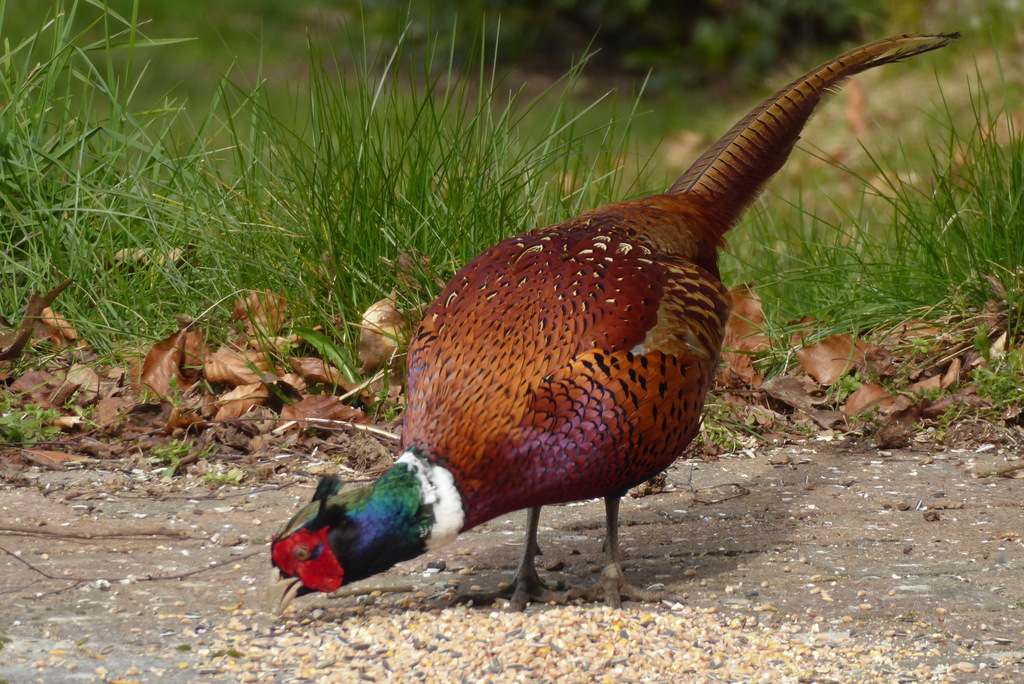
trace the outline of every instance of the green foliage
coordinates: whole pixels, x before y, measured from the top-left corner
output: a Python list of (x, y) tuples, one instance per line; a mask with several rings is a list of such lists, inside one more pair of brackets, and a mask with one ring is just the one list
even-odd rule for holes
[(202, 478), (203, 482), (209, 485), (215, 486), (232, 485), (239, 485), (245, 480), (246, 474), (244, 470), (237, 468), (230, 468), (227, 472), (219, 473), (211, 473), (205, 474)]
[(991, 360), (989, 365), (980, 366), (972, 371), (972, 379), (978, 395), (991, 401), (994, 408), (999, 409), (1024, 406), (1024, 349), (1017, 349)]
[[(171, 440), (165, 444), (152, 447), (148, 453), (155, 463), (164, 463), (168, 465), (161, 476), (166, 478), (170, 478), (180, 474), (183, 459), (195, 450), (195, 445), (190, 442), (178, 440)], [(196, 454), (198, 459), (204, 458), (218, 450), (218, 446), (215, 442)]]
[(51, 440), (61, 432), (53, 423), (60, 415), (56, 409), (39, 407), (33, 404), (24, 404), (15, 401), (10, 394), (0, 392), (0, 442), (17, 443), (26, 443), (45, 442)]
[(713, 443), (726, 452), (734, 452), (742, 450), (743, 446), (742, 438), (751, 434), (756, 434), (753, 417), (750, 417), (748, 423), (737, 420), (730, 407), (713, 395), (709, 395), (705, 403), (703, 430), (703, 435), (706, 440)]
[(851, 394), (861, 387), (862, 383), (857, 374), (848, 374), (843, 376), (837, 381), (829, 387), (829, 394), (834, 398), (837, 405), (842, 405)]

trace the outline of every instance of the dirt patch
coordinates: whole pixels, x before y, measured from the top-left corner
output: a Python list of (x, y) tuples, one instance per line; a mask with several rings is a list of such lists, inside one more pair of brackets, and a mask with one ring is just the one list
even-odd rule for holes
[[(689, 611), (740, 637), (752, 649), (768, 631), (778, 643), (827, 643), (841, 681), (941, 681), (1022, 681), (1024, 670), (1024, 479), (1008, 477), (1024, 458), (1017, 448), (994, 443), (949, 449), (921, 443), (888, 452), (838, 438), (816, 440), (727, 456), (715, 462), (681, 461), (669, 471), (667, 492), (623, 501), (621, 538), (630, 578), (677, 593), (680, 603), (626, 607), (621, 618)], [(157, 474), (107, 463), (108, 470), (28, 470), (4, 484), (0, 512), (0, 602), (0, 678), (11, 682), (206, 681), (307, 681), (337, 669), (369, 648), (351, 640), (377, 617), (425, 618), (451, 624), (489, 618), (492, 609), (452, 609), (450, 599), (455, 586), (489, 588), (508, 578), (522, 543), (523, 513), (497, 519), (464, 535), (447, 548), (401, 565), (352, 589), (409, 589), (413, 591), (335, 598), (320, 596), (299, 598), (282, 619), (264, 613), (263, 590), (269, 567), (266, 543), (279, 526), (312, 493), (314, 478), (281, 473), (259, 486), (210, 488), (190, 477), (162, 480)], [(541, 521), (542, 575), (567, 585), (589, 582), (602, 559), (603, 506), (597, 501), (545, 508)], [(352, 653), (326, 664), (296, 646), (309, 633), (341, 643)], [(565, 610), (575, 620), (605, 619), (606, 610), (532, 606), (526, 615), (541, 621)], [(870, 670), (856, 654), (881, 646), (891, 649), (898, 671)], [(543, 681), (526, 664), (493, 680)], [(462, 657), (431, 650), (429, 634), (424, 647), (437, 662)], [(600, 669), (565, 681), (599, 681)], [(512, 636), (500, 648), (528, 637)]]

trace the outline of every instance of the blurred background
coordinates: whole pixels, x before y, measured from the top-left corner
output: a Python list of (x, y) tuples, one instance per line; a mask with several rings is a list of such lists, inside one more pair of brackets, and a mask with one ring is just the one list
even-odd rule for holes
[[(894, 33), (969, 30), (998, 43), (1020, 31), (1022, 11), (1015, 0), (905, 0), (896, 4), (879, 0), (622, 0), (545, 0), (541, 1), (475, 0), (408, 2), (401, 0), (142, 0), (76, 2), (75, 23), (99, 36), (103, 29), (93, 23), (107, 12), (139, 20), (140, 32), (152, 39), (186, 38), (190, 40), (161, 51), (159, 60), (149, 63), (143, 89), (162, 97), (171, 87), (188, 98), (207, 97), (223, 74), (234, 68), (238, 79), (264, 77), (267, 87), (287, 89), (306, 70), (309, 40), (324, 46), (345, 44), (353, 35), (371, 49), (387, 51), (403, 36), (409, 55), (434, 43), (452, 47), (451, 62), (457, 68), (483, 49), (497, 69), (524, 80), (560, 76), (585, 55), (593, 52), (590, 79), (603, 81), (595, 87), (653, 76), (647, 90), (654, 94), (683, 88), (706, 88), (720, 98), (760, 85), (783, 67), (830, 56), (838, 47)], [(37, 0), (6, 3), (2, 26), (4, 42), (15, 44), (38, 30), (41, 18), (53, 13), (53, 3)]]

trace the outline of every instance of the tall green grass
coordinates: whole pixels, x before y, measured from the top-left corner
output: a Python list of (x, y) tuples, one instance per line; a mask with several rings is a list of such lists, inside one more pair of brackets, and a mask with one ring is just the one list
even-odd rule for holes
[[(432, 45), (426, 60), (406, 58), (401, 42), (394, 51), (377, 54), (357, 31), (333, 54), (311, 44), (308, 80), (296, 83), (290, 103), (265, 97), (260, 87), (239, 88), (227, 74), (208, 111), (200, 118), (169, 100), (161, 109), (134, 110), (131, 94), (145, 74), (141, 52), (160, 48), (157, 40), (141, 39), (133, 19), (108, 13), (102, 26), (75, 30), (78, 4), (55, 3), (52, 15), (31, 39), (5, 48), (0, 60), (5, 107), (0, 115), (0, 273), (0, 314), (14, 322), (30, 291), (47, 289), (68, 276), (76, 280), (55, 305), (97, 351), (117, 354), (168, 334), (178, 316), (192, 317), (215, 339), (224, 338), (233, 299), (249, 287), (284, 292), (296, 324), (325, 325), (343, 348), (354, 351), (361, 311), (402, 283), (391, 263), (404, 251), (427, 255), (421, 288), (404, 288), (405, 306), (432, 297), (437, 288), (433, 274), (444, 279), (469, 257), (505, 236), (632, 191), (623, 178), (621, 152), (628, 149), (632, 100), (601, 124), (584, 124), (587, 111), (569, 98), (583, 64), (541, 94), (497, 80), (483, 45), (463, 72), (451, 68), (450, 45)], [(100, 27), (106, 37), (93, 43), (85, 36)]]

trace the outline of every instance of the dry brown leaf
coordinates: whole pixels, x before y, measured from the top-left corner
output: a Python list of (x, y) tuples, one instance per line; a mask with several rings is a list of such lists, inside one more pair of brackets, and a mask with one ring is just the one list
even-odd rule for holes
[(867, 345), (847, 334), (829, 336), (815, 344), (800, 347), (795, 352), (801, 367), (819, 383), (826, 386), (833, 384), (852, 369), (856, 362), (864, 363), (864, 355)]
[(921, 403), (908, 395), (901, 394), (894, 398), (894, 403), (890, 408), (890, 412), (886, 425), (889, 426), (895, 425), (904, 427), (908, 427), (914, 424), (919, 418), (921, 414)]
[(74, 328), (63, 316), (56, 312), (51, 307), (47, 307), (43, 309), (40, 317), (41, 321), (47, 328), (50, 340), (55, 345), (65, 347), (74, 346), (78, 339), (78, 334)]
[(218, 402), (218, 408), (213, 420), (217, 422), (233, 419), (243, 416), (256, 406), (263, 404), (270, 397), (270, 391), (262, 382), (255, 382), (250, 384), (239, 386), (221, 396)]
[(120, 423), (122, 416), (126, 416), (131, 408), (135, 406), (137, 402), (133, 399), (117, 396), (101, 398), (96, 404), (96, 410), (91, 418), (105, 431)]
[[(101, 381), (99, 376), (91, 366), (76, 364), (69, 369), (64, 380), (64, 385), (59, 392), (67, 392), (68, 397), (75, 392), (79, 393), (74, 402), (80, 406), (90, 405), (98, 398), (101, 387)], [(54, 401), (55, 404), (64, 405), (64, 401)]]
[(962, 360), (958, 357), (954, 357), (940, 379), (940, 388), (945, 389), (957, 385), (960, 379), (960, 373), (962, 366)]
[(726, 387), (759, 387), (764, 378), (754, 370), (753, 359), (757, 353), (769, 348), (770, 342), (767, 336), (762, 333), (764, 317), (759, 296), (746, 283), (731, 289), (732, 309), (726, 326), (722, 357), (725, 364), (720, 377), (721, 384)]
[(399, 348), (406, 344), (409, 332), (409, 327), (405, 314), (396, 307), (396, 295), (393, 291), (389, 296), (373, 304), (364, 312), (360, 326), (361, 330), (359, 355), (362, 373), (368, 373), (389, 362), (397, 355)]
[(61, 382), (46, 371), (30, 370), (15, 380), (10, 386), (10, 391), (17, 394), (22, 394), (29, 403), (44, 407), (53, 407), (50, 398), (56, 389), (60, 386)]
[(849, 396), (843, 409), (843, 414), (848, 418), (864, 410), (873, 408), (883, 410), (893, 405), (895, 400), (880, 384), (865, 383)]
[(939, 417), (955, 404), (964, 404), (969, 406), (982, 407), (986, 407), (992, 405), (989, 401), (977, 395), (975, 388), (972, 386), (964, 389), (954, 395), (945, 397), (936, 401), (924, 400), (921, 403), (920, 417), (927, 420), (935, 419)]
[(84, 424), (84, 420), (81, 416), (75, 415), (60, 415), (53, 422), (54, 426), (62, 430), (72, 430)]
[(160, 397), (165, 397), (170, 394), (172, 387), (182, 390), (191, 386), (194, 382), (201, 364), (202, 334), (198, 331), (191, 331), (186, 328), (181, 328), (177, 332), (153, 346), (143, 362), (140, 379), (141, 384), (148, 387)]
[(340, 421), (368, 425), (372, 422), (364, 411), (343, 404), (337, 397), (330, 395), (313, 395), (305, 398), (301, 401), (284, 407), (281, 413), (283, 419), (297, 421), (301, 427), (317, 427), (317, 421)]
[(941, 389), (942, 376), (938, 375), (935, 375), (913, 383), (908, 387), (908, 391), (914, 394), (919, 394), (923, 392), (932, 391)]
[(893, 360), (893, 353), (889, 350), (869, 343), (863, 350), (863, 356), (859, 355), (855, 360), (856, 367), (862, 378), (881, 378), (893, 376), (897, 370)]
[(83, 457), (79, 455), (58, 451), (38, 449), (23, 449), (20, 454), (25, 461), (41, 467), (56, 469), (62, 469), (65, 462), (72, 461), (81, 461)]
[(288, 360), (291, 367), (309, 383), (327, 384), (340, 386), (348, 390), (352, 388), (343, 375), (338, 369), (328, 364), (324, 360), (314, 357), (293, 357)]
[(221, 350), (207, 355), (204, 364), (204, 374), (208, 382), (215, 385), (226, 384), (234, 386), (248, 385), (260, 381), (267, 372), (274, 372), (275, 370), (264, 354), (257, 352), (249, 352), (242, 354), (232, 351)]
[(307, 384), (305, 378), (298, 374), (294, 373), (286, 373), (279, 379), (283, 382), (288, 384), (297, 392), (303, 394), (307, 393)]
[(996, 340), (992, 342), (990, 349), (990, 353), (997, 356), (1001, 356), (1005, 352), (1008, 339), (1008, 331), (1003, 331), (1001, 335), (998, 336)]
[(284, 325), (286, 318), (287, 301), (282, 294), (266, 291), (252, 291), (243, 299), (235, 300), (233, 308), (232, 318), (243, 323), (246, 332), (251, 335), (255, 334), (264, 337), (276, 336)]
[(164, 434), (171, 434), (174, 430), (191, 426), (203, 425), (205, 422), (198, 411), (200, 401), (205, 402), (206, 398), (192, 397), (188, 403), (184, 404), (176, 404), (172, 406), (166, 422), (163, 426), (162, 430)]
[(761, 389), (775, 399), (791, 407), (806, 411), (814, 409), (815, 405), (820, 403), (813, 395), (814, 387), (809, 379), (789, 376), (776, 376), (765, 382)]

